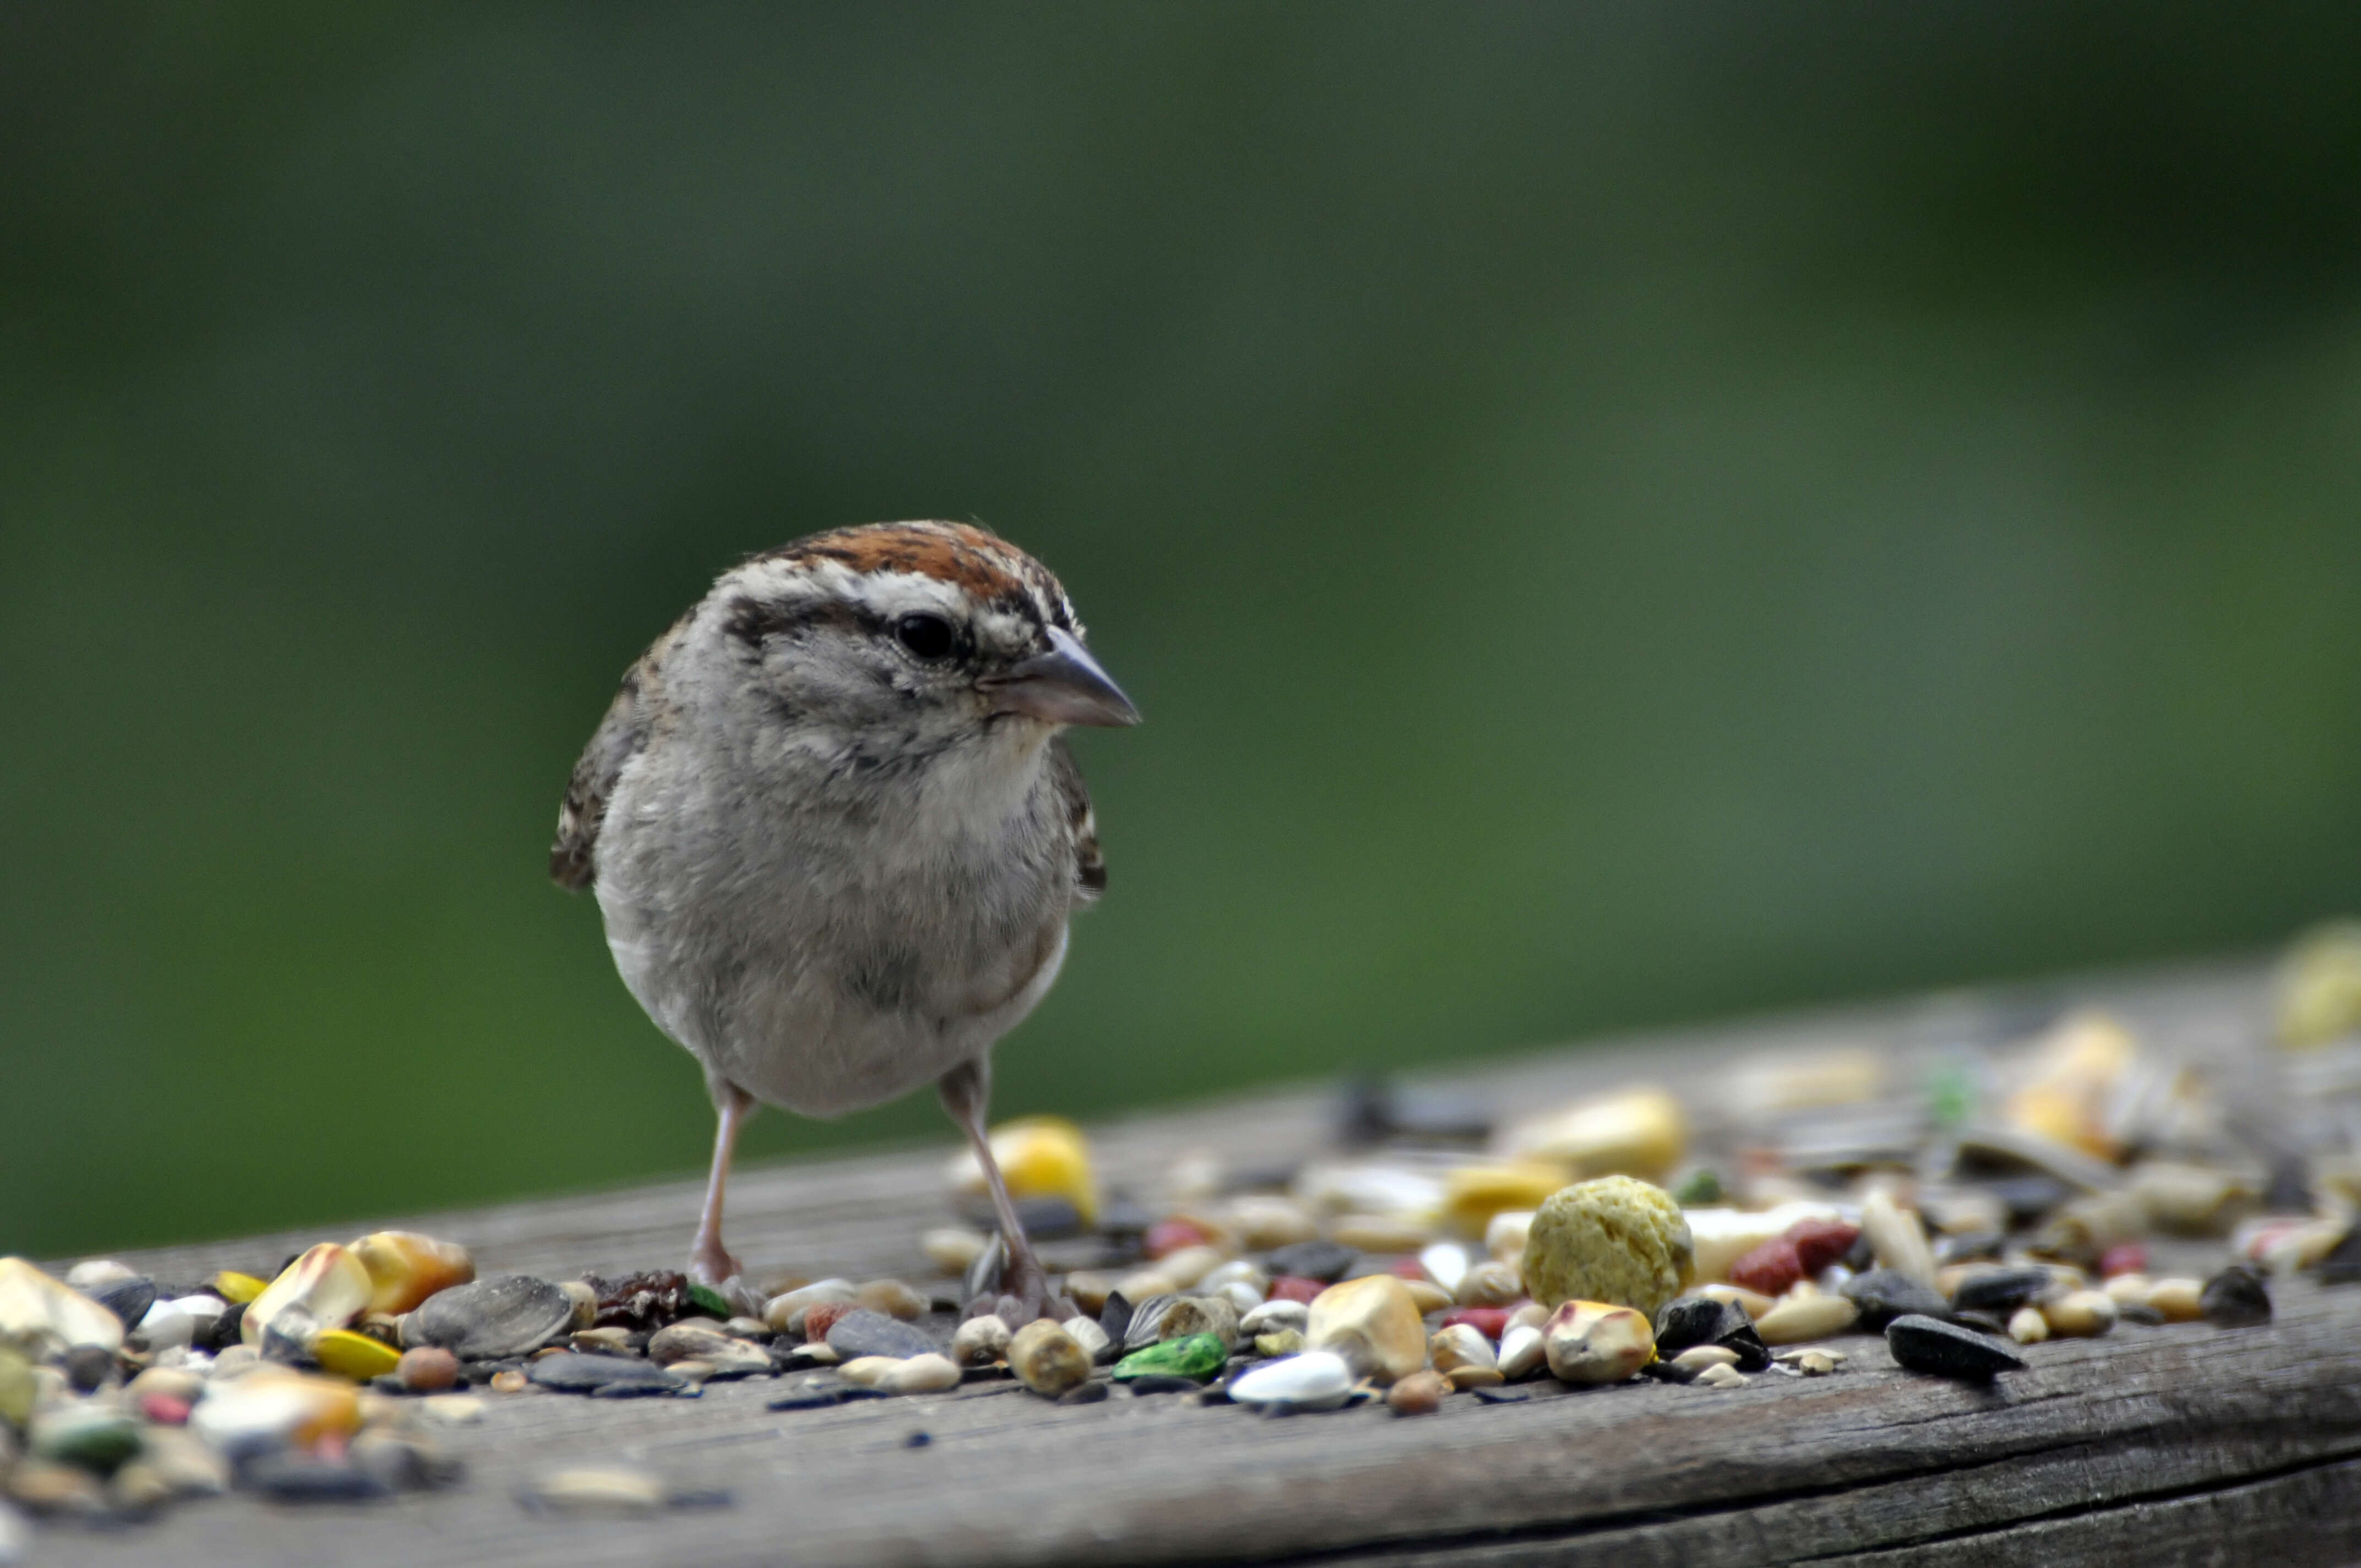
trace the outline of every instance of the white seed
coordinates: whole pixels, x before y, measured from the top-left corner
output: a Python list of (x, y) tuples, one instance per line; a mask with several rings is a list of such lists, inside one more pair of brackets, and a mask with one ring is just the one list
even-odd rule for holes
[(2104, 1293), (2120, 1307), (2147, 1305), (2153, 1287), (2151, 1282), (2144, 1274), (2125, 1273), (2110, 1277), (2103, 1286)]
[(1693, 1377), (1712, 1365), (1734, 1365), (1739, 1358), (1735, 1352), (1719, 1344), (1699, 1344), (1689, 1347), (1675, 1356), (1669, 1365)]
[(1313, 1351), (1266, 1364), (1250, 1370), (1228, 1387), (1233, 1401), (1242, 1404), (1279, 1404), (1305, 1409), (1329, 1409), (1343, 1403), (1357, 1380), (1345, 1358), (1328, 1352)]
[(72, 1266), (64, 1275), (64, 1282), (71, 1289), (87, 1294), (120, 1281), (137, 1277), (136, 1271), (116, 1260), (100, 1258), (84, 1260)]
[(824, 1302), (851, 1302), (856, 1299), (859, 1288), (850, 1280), (840, 1277), (821, 1280), (771, 1299), (765, 1305), (762, 1315), (764, 1322), (776, 1332), (801, 1334), (803, 1326), (803, 1314), (808, 1307)]
[(900, 1358), (873, 1355), (857, 1357), (841, 1364), (837, 1369), (839, 1375), (844, 1381), (863, 1387), (878, 1387), (886, 1376), (901, 1365)]
[(2050, 1337), (2049, 1324), (2039, 1307), (2028, 1305), (2019, 1308), (2012, 1316), (2007, 1325), (2009, 1336), (2016, 1343), (2026, 1344), (2044, 1343)]
[(1066, 1321), (1060, 1325), (1094, 1363), (1109, 1346), (1110, 1339), (1104, 1328), (1095, 1320), (1080, 1316)]
[(1835, 1364), (1841, 1364), (1849, 1358), (1847, 1353), (1824, 1346), (1815, 1346), (1810, 1348), (1792, 1347), (1773, 1352), (1773, 1362), (1790, 1363), (1799, 1361), (1807, 1356), (1821, 1356)]
[(1302, 1302), (1288, 1299), (1268, 1300), (1244, 1314), (1240, 1325), (1240, 1334), (1248, 1338), (1283, 1329), (1303, 1330), (1308, 1321), (1308, 1307)]
[(1258, 1299), (1268, 1290), (1269, 1279), (1268, 1273), (1252, 1260), (1240, 1258), (1223, 1263), (1209, 1271), (1196, 1282), (1195, 1289), (1203, 1294), (1222, 1293), (1227, 1286), (1242, 1283), (1250, 1287)]
[(884, 1392), (899, 1395), (944, 1391), (958, 1386), (961, 1379), (960, 1368), (946, 1356), (932, 1353), (908, 1358), (895, 1365), (873, 1385)]
[(1479, 1331), (1470, 1325), (1462, 1323), (1438, 1331), (1430, 1339), (1430, 1361), (1434, 1369), (1448, 1376), (1456, 1368), (1474, 1367), (1498, 1372), (1498, 1361), (1493, 1346)]
[(1893, 1269), (1930, 1287), (1934, 1286), (1937, 1267), (1918, 1214), (1897, 1207), (1888, 1193), (1882, 1189), (1871, 1192), (1862, 1204), (1861, 1228), (1868, 1236), (1877, 1266)]
[(1543, 1366), (1546, 1357), (1546, 1340), (1540, 1327), (1533, 1324), (1518, 1324), (1509, 1327), (1504, 1332), (1497, 1356), (1498, 1365), (1505, 1378), (1512, 1381), (1532, 1376)]
[(1005, 1358), (1012, 1333), (1007, 1324), (996, 1315), (985, 1315), (965, 1320), (954, 1332), (951, 1343), (951, 1358), (961, 1365), (983, 1365)]
[(196, 1333), (210, 1335), (226, 1308), (226, 1303), (217, 1297), (207, 1293), (200, 1293), (174, 1299), (170, 1305), (191, 1317)]
[(137, 1334), (151, 1352), (187, 1346), (193, 1337), (197, 1326), (194, 1319), (172, 1302), (159, 1299), (151, 1304), (137, 1326)]
[(1419, 1255), (1420, 1265), (1435, 1283), (1444, 1290), (1455, 1293), (1469, 1269), (1470, 1262), (1466, 1249), (1455, 1242), (1439, 1242), (1426, 1248)]
[(1732, 1365), (1718, 1365), (1707, 1368), (1692, 1380), (1697, 1384), (1718, 1388), (1744, 1387), (1748, 1379)]
[(1512, 1264), (1488, 1260), (1470, 1267), (1460, 1282), (1455, 1297), (1459, 1305), (1479, 1307), (1506, 1306), (1522, 1298), (1524, 1293), (1518, 1268)]
[(1839, 1295), (1817, 1294), (1784, 1299), (1755, 1323), (1756, 1332), (1767, 1345), (1795, 1344), (1826, 1338), (1851, 1328), (1859, 1314), (1858, 1305), (1849, 1299)]

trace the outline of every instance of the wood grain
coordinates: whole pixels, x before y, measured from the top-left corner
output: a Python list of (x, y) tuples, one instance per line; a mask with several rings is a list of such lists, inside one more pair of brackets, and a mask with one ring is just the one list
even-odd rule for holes
[[(593, 1401), (535, 1394), (494, 1400), (486, 1424), (454, 1434), (472, 1474), (461, 1490), (359, 1508), (280, 1510), (242, 1497), (185, 1508), (151, 1529), (45, 1535), (39, 1562), (642, 1563), (655, 1556), (695, 1563), (997, 1564), (1324, 1562), (1345, 1564), (1974, 1564), (2004, 1563), (2341, 1563), (2361, 1559), (2361, 1288), (2327, 1290), (2290, 1284), (2273, 1324), (2235, 1332), (2185, 1324), (2029, 1348), (2030, 1369), (1979, 1389), (1899, 1372), (1875, 1337), (1850, 1337), (1845, 1370), (1819, 1380), (1765, 1376), (1731, 1392), (1645, 1384), (1576, 1393), (1544, 1382), (1526, 1402), (1491, 1407), (1456, 1397), (1436, 1416), (1404, 1421), (1377, 1407), (1278, 1420), (1166, 1396), (1057, 1409), (1003, 1381), (945, 1396), (783, 1414), (765, 1409), (776, 1384), (715, 1385), (698, 1400)], [(766, 1168), (734, 1185), (735, 1241), (763, 1263), (818, 1273), (922, 1275), (914, 1239), (943, 1216), (939, 1168), (946, 1148)], [(2024, 998), (1989, 997), (1899, 1004), (1491, 1064), (1453, 1080), (1512, 1105), (1646, 1075), (1689, 1086), (1702, 1104), (1733, 1053), (1839, 1044), (1872, 1044), (1898, 1060), (2015, 1026)], [(572, 1273), (667, 1264), (684, 1245), (696, 1191), (685, 1182), (412, 1220), (474, 1245), (486, 1268)], [(1326, 1146), (1326, 1097), (1301, 1091), (1137, 1120), (1096, 1131), (1111, 1179), (1143, 1183), (1189, 1148), (1267, 1166)], [(734, 1507), (642, 1523), (552, 1521), (525, 1513), (511, 1494), (543, 1467), (612, 1459), (733, 1491)], [(2258, 989), (2241, 970), (2092, 987), (2167, 1050), (2217, 1062), (2252, 1049)], [(170, 1276), (239, 1262), (264, 1266), (307, 1241), (359, 1231), (358, 1220), (296, 1234), (140, 1255), (133, 1262)]]

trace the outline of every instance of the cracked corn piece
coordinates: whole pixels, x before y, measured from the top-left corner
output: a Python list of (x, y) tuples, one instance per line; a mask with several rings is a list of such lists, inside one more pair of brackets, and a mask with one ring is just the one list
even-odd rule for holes
[(1576, 1184), (1553, 1194), (1538, 1212), (1530, 1229), (1521, 1273), (1533, 1299), (1551, 1309), (1570, 1299), (1631, 1306), (1651, 1317), (1689, 1283), (1695, 1274), (1691, 1235), (1679, 1207), (1665, 1190), (1631, 1177), (1610, 1176)]

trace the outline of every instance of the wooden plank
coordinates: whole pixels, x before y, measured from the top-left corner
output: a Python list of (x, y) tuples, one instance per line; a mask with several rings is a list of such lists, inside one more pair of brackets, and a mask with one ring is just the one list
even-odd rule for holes
[[(1057, 1409), (1002, 1381), (940, 1397), (777, 1414), (773, 1383), (715, 1385), (698, 1400), (593, 1401), (533, 1394), (493, 1401), (486, 1424), (453, 1434), (473, 1472), (463, 1489), (357, 1509), (286, 1511), (238, 1497), (184, 1508), (149, 1529), (45, 1538), (41, 1561), (471, 1562), (589, 1565), (664, 1556), (707, 1564), (788, 1561), (865, 1564), (1319, 1561), (1429, 1564), (2111, 1562), (2348, 1562), (2361, 1544), (2361, 1291), (2292, 1285), (2262, 1329), (2127, 1328), (2106, 1339), (2032, 1346), (2032, 1369), (1980, 1390), (1898, 1372), (1874, 1337), (1850, 1338), (1847, 1370), (1823, 1380), (1766, 1377), (1731, 1392), (1646, 1384), (1580, 1393), (1543, 1384), (1524, 1403), (1488, 1407), (1462, 1398), (1416, 1421), (1368, 1409), (1277, 1421), (1173, 1396)], [(942, 1215), (940, 1149), (765, 1168), (735, 1186), (736, 1240), (763, 1263), (816, 1273), (919, 1275), (914, 1238)], [(1882, 1007), (1492, 1064), (1454, 1081), (1509, 1103), (1532, 1103), (1644, 1073), (1686, 1085), (1702, 1105), (1733, 1052), (1860, 1042), (1905, 1057), (2009, 1028), (2024, 1009), (1989, 999)], [(487, 1267), (552, 1274), (664, 1265), (678, 1254), (694, 1209), (694, 1184), (669, 1185), (416, 1220), (420, 1227), (467, 1241)], [(1324, 1146), (1326, 1097), (1303, 1091), (1122, 1123), (1096, 1135), (1111, 1179), (1144, 1186), (1185, 1149), (1268, 1166)], [(629, 1525), (544, 1520), (516, 1507), (512, 1491), (548, 1464), (620, 1459), (734, 1492), (733, 1508)], [(2235, 1058), (2253, 1039), (2257, 981), (2244, 970), (2099, 988), (2163, 1049), (2207, 1060)], [(260, 1265), (359, 1222), (222, 1245), (167, 1249), (132, 1260), (166, 1276), (241, 1260)]]

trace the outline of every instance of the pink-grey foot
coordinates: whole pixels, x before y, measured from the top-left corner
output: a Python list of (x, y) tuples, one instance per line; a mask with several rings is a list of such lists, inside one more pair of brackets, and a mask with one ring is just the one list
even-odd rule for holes
[(1079, 1314), (1073, 1301), (1051, 1291), (1049, 1278), (1030, 1244), (987, 1140), (986, 1117), (989, 1091), (988, 1067), (973, 1060), (952, 1069), (939, 1080), (939, 1091), (947, 1112), (967, 1135), (982, 1168), (1006, 1251), (1006, 1263), (1002, 1272), (1002, 1288), (994, 1310), (1013, 1329), (1042, 1318), (1062, 1321)]
[(744, 1265), (724, 1246), (721, 1233), (725, 1190), (739, 1134), (757, 1105), (752, 1096), (735, 1085), (718, 1079), (709, 1081), (717, 1109), (718, 1124), (711, 1166), (700, 1221), (688, 1262), (687, 1274), (692, 1280), (734, 1296), (755, 1293), (743, 1282)]

